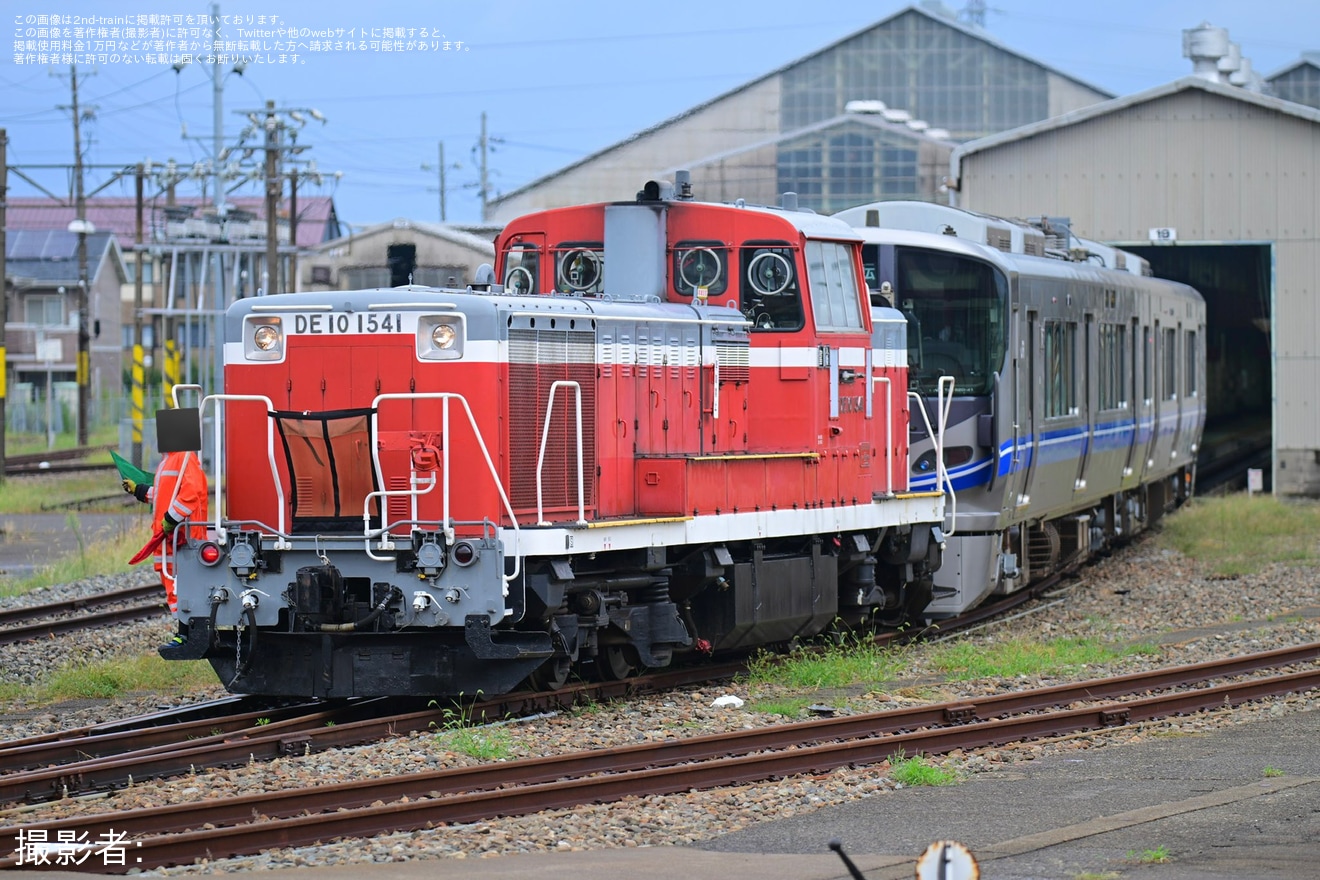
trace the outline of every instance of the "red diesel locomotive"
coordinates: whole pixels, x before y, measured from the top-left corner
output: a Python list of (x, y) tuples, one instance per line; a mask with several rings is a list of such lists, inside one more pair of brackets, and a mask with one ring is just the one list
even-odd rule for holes
[(905, 323), (898, 311), (872, 305), (862, 277), (861, 239), (841, 221), (795, 210), (695, 202), (682, 182), (677, 190), (650, 182), (634, 201), (544, 211), (513, 221), (497, 240), (497, 267), (466, 290), (419, 288), (277, 295), (241, 300), (227, 312), (224, 392), (203, 399), (215, 423), (216, 494), (210, 540), (178, 551), (179, 619), (188, 641), (171, 656), (206, 657), (234, 692), (323, 696), (496, 694), (530, 683), (557, 687), (575, 671), (611, 679), (669, 664), (677, 657), (748, 650), (923, 610), (942, 548), (943, 496), (907, 489), (908, 415)]

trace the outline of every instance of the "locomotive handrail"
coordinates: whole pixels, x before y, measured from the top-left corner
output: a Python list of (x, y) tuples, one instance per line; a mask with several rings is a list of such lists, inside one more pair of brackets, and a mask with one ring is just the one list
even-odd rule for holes
[(204, 391), (200, 384), (176, 384), (171, 387), (171, 398), (175, 409), (181, 408), (178, 397), (178, 393), (180, 389), (189, 389), (194, 390), (200, 394)]
[[(925, 406), (925, 400), (917, 392), (909, 391), (909, 397), (915, 398), (928, 434), (932, 438), (936, 461), (936, 487), (948, 492), (950, 500), (950, 527), (945, 533), (945, 537), (952, 537), (956, 531), (956, 495), (944, 461), (943, 446), (944, 434), (952, 401), (955, 378), (951, 376), (942, 376), (938, 378), (937, 391), (937, 419), (938, 431), (933, 429)], [(946, 386), (948, 390), (946, 397)]]
[[(385, 400), (408, 400), (437, 399), (442, 401), (442, 430), (446, 440), (442, 448), (443, 481), (442, 486), (443, 529), (447, 540), (452, 543), (454, 536), (450, 507), (450, 429), (449, 403), (452, 398), (461, 403), (512, 526), (514, 534), (513, 571), (502, 576), (504, 583), (504, 596), (508, 597), (508, 583), (519, 576), (521, 566), (519, 525), (469, 404), (463, 395), (451, 392), (402, 392), (378, 394), (371, 403), (372, 437), (376, 436), (379, 417), (379, 405)], [(383, 471), (380, 463), (378, 446), (373, 445), (372, 452), (373, 465), (379, 484), (384, 485)], [(384, 490), (368, 494), (368, 498), (378, 494), (383, 502), (391, 495), (417, 495), (415, 490)], [(388, 529), (382, 528), (379, 534), (384, 539), (388, 539)]]
[[(215, 471), (215, 520), (214, 525), (217, 541), (223, 545), (227, 540), (227, 530), (222, 526), (223, 469), (222, 406), (227, 400), (264, 402), (268, 414), (275, 410), (272, 399), (264, 395), (222, 394), (204, 396), (199, 405), (199, 413), (204, 411), (208, 401), (216, 404), (216, 413), (213, 423), (215, 443), (214, 465)], [(275, 549), (291, 549), (285, 526), (285, 511), (283, 487), (279, 479), (274, 452), (274, 420), (267, 417), (267, 453), (278, 504), (278, 519)]]
[(582, 399), (581, 385), (577, 382), (570, 380), (555, 380), (549, 389), (546, 413), (543, 428), (536, 472), (538, 525), (549, 525), (543, 514), (543, 498), (542, 485), (543, 467), (548, 438), (548, 434), (557, 390), (562, 387), (573, 389), (575, 396), (577, 472), (579, 516), (577, 522), (581, 525), (586, 525), (585, 512), (584, 481)]
[(876, 383), (884, 383), (885, 389), (885, 431), (886, 485), (886, 493), (892, 495), (894, 490), (893, 485), (892, 425), (892, 384), (889, 377), (872, 376), (872, 390)]

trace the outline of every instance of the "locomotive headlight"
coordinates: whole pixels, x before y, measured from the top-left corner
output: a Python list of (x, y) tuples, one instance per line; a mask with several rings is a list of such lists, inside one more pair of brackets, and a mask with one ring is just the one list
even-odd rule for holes
[(282, 361), (284, 356), (284, 329), (281, 317), (269, 315), (251, 315), (246, 318), (243, 337), (244, 356), (247, 360), (264, 361)]
[(275, 327), (268, 325), (262, 325), (256, 329), (253, 336), (253, 340), (256, 347), (262, 351), (269, 351), (277, 345), (279, 340), (279, 334)]
[(462, 358), (465, 339), (465, 325), (464, 316), (460, 314), (447, 314), (443, 315), (419, 315), (417, 330), (417, 354), (421, 360), (452, 360)]
[(449, 350), (453, 348), (457, 340), (457, 333), (452, 324), (437, 324), (432, 331), (432, 342), (438, 349), (445, 350)]

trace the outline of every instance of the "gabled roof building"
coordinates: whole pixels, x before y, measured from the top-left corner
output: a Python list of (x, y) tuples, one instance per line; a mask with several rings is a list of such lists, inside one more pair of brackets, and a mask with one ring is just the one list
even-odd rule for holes
[[(484, 219), (501, 223), (529, 211), (572, 204), (628, 198), (644, 181), (682, 167), (691, 170), (694, 190), (704, 198), (739, 198), (775, 203), (778, 191), (794, 186), (801, 206), (826, 213), (884, 198), (942, 199), (942, 175), (922, 176), (917, 170), (933, 152), (947, 154), (952, 144), (1050, 117), (1111, 98), (1110, 93), (1027, 57), (931, 4), (905, 8), (888, 18), (490, 202)], [(895, 126), (889, 130), (843, 120), (851, 103)], [(779, 187), (770, 200), (737, 186)]]

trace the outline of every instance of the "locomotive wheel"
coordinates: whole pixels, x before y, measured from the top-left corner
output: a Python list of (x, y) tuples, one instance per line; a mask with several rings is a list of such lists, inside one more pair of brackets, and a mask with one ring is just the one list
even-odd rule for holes
[(572, 659), (565, 655), (555, 655), (547, 660), (535, 671), (529, 677), (529, 682), (534, 690), (557, 690), (564, 687), (567, 683), (572, 669)]
[(629, 657), (627, 646), (621, 645), (604, 645), (595, 659), (596, 676), (602, 681), (617, 681), (627, 678), (635, 672), (635, 667)]

